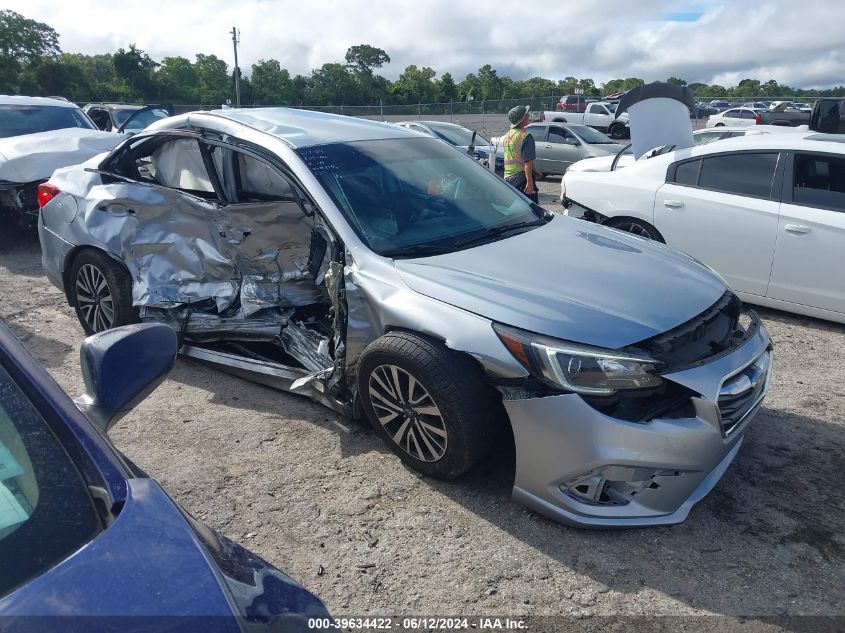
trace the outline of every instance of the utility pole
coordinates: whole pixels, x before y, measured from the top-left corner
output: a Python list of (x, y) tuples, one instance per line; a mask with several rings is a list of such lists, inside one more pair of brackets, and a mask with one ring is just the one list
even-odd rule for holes
[(231, 31), (234, 50), (234, 61), (235, 65), (234, 70), (236, 101), (236, 107), (240, 108), (241, 103), (240, 92), (240, 72), (238, 64), (237, 48), (239, 41), (239, 30), (234, 26)]

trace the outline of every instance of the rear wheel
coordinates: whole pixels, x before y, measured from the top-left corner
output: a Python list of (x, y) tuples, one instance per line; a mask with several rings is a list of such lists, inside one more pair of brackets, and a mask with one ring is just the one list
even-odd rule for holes
[(653, 240), (657, 242), (666, 243), (656, 228), (644, 221), (631, 218), (621, 218), (619, 219), (611, 220), (606, 223), (607, 226)]
[(424, 474), (440, 478), (454, 478), (464, 473), (479, 461), (491, 444), (497, 424), (498, 411), (494, 405), (494, 395), (484, 379), (480, 369), (469, 357), (450, 350), (440, 343), (419, 335), (407, 332), (392, 332), (374, 341), (364, 352), (359, 367), (359, 392), (363, 406), (372, 425), (394, 453), (408, 465)]
[(613, 139), (621, 139), (626, 137), (625, 126), (621, 124), (612, 124), (608, 129), (608, 135)]
[(85, 332), (89, 335), (139, 321), (138, 311), (132, 306), (131, 287), (131, 277), (125, 269), (102, 252), (94, 250), (85, 250), (74, 258), (70, 275), (70, 297), (78, 318)]

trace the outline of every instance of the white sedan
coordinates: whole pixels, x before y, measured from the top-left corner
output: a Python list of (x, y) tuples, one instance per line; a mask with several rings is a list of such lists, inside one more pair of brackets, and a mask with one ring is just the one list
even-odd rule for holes
[(705, 127), (710, 128), (728, 126), (751, 126), (756, 125), (756, 116), (765, 110), (745, 107), (738, 107), (732, 108), (710, 116), (707, 121)]
[[(693, 141), (696, 146), (705, 144), (724, 139), (747, 135), (789, 132), (799, 130), (793, 127), (763, 125), (752, 127), (721, 127), (717, 129), (700, 129), (693, 132)], [(569, 171), (612, 171), (633, 165), (636, 160), (630, 143), (614, 155), (602, 156), (583, 159), (570, 166)], [(663, 146), (644, 154), (641, 159), (647, 159), (673, 149), (675, 146)], [(561, 201), (565, 192), (562, 190)], [(562, 178), (561, 183), (565, 183)]]
[(717, 270), (745, 301), (845, 323), (845, 278), (842, 274), (845, 233), (845, 137), (804, 131), (800, 133), (755, 135), (674, 151), (638, 162), (618, 172), (568, 172), (564, 177), (567, 213), (662, 242), (679, 249)]

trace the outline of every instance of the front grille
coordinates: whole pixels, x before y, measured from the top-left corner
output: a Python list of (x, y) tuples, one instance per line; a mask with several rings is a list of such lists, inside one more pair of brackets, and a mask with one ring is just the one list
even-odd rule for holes
[(698, 363), (707, 362), (722, 353), (735, 348), (744, 342), (756, 329), (758, 321), (752, 311), (744, 312), (740, 299), (730, 291), (726, 291), (718, 301), (702, 313), (690, 320), (668, 331), (634, 345), (637, 350), (644, 351), (664, 364), (660, 372), (676, 371)]
[(771, 361), (771, 352), (767, 350), (751, 364), (738, 373), (731, 376), (725, 380), (719, 392), (718, 405), (723, 435), (727, 437), (734, 431), (739, 428), (748, 416), (761, 402), (766, 392), (770, 373)]

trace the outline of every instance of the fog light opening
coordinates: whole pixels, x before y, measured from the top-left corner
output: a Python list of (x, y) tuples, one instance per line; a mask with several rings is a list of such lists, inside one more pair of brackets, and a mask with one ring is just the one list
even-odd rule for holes
[(655, 479), (660, 478), (681, 476), (683, 472), (611, 465), (579, 475), (560, 485), (561, 492), (583, 503), (594, 505), (626, 505), (636, 496), (646, 490), (658, 490), (663, 486)]

